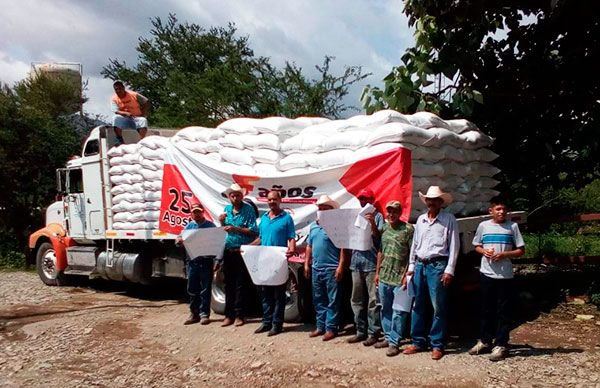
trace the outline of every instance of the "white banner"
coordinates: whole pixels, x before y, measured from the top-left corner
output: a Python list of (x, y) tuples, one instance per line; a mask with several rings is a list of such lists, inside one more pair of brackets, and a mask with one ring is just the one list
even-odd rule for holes
[(204, 155), (196, 153), (168, 142), (165, 151), (165, 157), (159, 226), (161, 231), (176, 234), (189, 222), (192, 204), (197, 201), (203, 204), (206, 218), (215, 222), (230, 200), (221, 194), (233, 183), (237, 183), (248, 191), (246, 198), (252, 201), (262, 213), (268, 210), (267, 195), (270, 190), (278, 190), (282, 198), (282, 208), (292, 216), (298, 234), (297, 239), (301, 244), (308, 231), (307, 226), (316, 219), (317, 208), (314, 203), (321, 195), (326, 194), (339, 203), (342, 208), (359, 208), (359, 203), (356, 196), (363, 188), (371, 189), (375, 194), (376, 205), (381, 211), (387, 202), (392, 199), (404, 201), (403, 214), (407, 220), (410, 213), (412, 183), (410, 150), (400, 147), (379, 155), (341, 166), (293, 175), (282, 172), (278, 176), (266, 177), (243, 175), (223, 171), (220, 163)]
[(288, 266), (286, 254), (287, 247), (260, 246), (250, 245), (241, 245), (241, 254), (252, 280), (255, 285), (264, 286), (276, 286), (286, 283), (288, 279)]
[(195, 258), (201, 256), (215, 256), (218, 260), (222, 257), (225, 243), (226, 232), (222, 228), (213, 227), (207, 228), (187, 230), (182, 231), (181, 236), (183, 240), (183, 244), (190, 258)]

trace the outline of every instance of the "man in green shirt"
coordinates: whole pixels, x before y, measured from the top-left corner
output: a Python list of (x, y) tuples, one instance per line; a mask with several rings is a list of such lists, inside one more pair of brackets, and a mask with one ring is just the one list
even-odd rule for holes
[(381, 322), (385, 337), (385, 341), (374, 346), (380, 348), (387, 347), (387, 356), (395, 356), (400, 353), (399, 342), (406, 326), (409, 313), (393, 309), (394, 295), (402, 285), (405, 274), (408, 267), (410, 248), (414, 231), (413, 226), (400, 220), (401, 210), (401, 205), (399, 201), (391, 201), (386, 205), (387, 217), (387, 223), (383, 229), (381, 241), (381, 248), (378, 254), (375, 281), (378, 285), (380, 300), (382, 304), (381, 315)]

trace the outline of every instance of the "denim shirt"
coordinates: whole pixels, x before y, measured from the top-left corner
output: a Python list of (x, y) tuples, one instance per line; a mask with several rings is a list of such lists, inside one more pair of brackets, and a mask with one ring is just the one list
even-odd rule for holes
[[(373, 235), (373, 246), (370, 250), (364, 251), (353, 250), (352, 253), (350, 265), (350, 270), (360, 272), (376, 272), (377, 255), (380, 245), (380, 238), (376, 238)], [(375, 211), (374, 219), (378, 230), (382, 233), (385, 221), (381, 213)]]

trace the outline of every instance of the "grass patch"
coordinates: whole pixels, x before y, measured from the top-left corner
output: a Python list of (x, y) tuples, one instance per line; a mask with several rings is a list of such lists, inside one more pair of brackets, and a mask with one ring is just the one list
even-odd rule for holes
[(27, 269), (26, 260), (24, 254), (20, 252), (10, 251), (0, 252), (0, 269), (5, 270), (22, 270)]
[(533, 234), (523, 234), (526, 247), (526, 252), (525, 257), (533, 258), (544, 256), (600, 256), (600, 236), (595, 234), (588, 235), (580, 234), (571, 235), (559, 234), (552, 232), (547, 233)]

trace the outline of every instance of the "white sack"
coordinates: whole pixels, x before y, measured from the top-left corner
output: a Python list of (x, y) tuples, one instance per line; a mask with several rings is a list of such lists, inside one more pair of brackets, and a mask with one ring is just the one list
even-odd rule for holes
[(206, 141), (205, 147), (206, 153), (209, 153), (218, 152), (223, 148), (219, 141), (217, 140), (211, 140), (207, 142)]
[(140, 172), (145, 181), (162, 181), (163, 173), (162, 171), (157, 171), (146, 169), (141, 169), (141, 171)]
[(219, 152), (223, 160), (227, 162), (233, 163), (239, 165), (246, 165), (250, 166), (254, 164), (255, 161), (252, 155), (252, 151), (248, 150), (241, 150), (236, 148), (224, 147)]
[(216, 127), (228, 133), (245, 134), (243, 133), (252, 134), (257, 134), (258, 132), (257, 127), (261, 120), (252, 118), (236, 118), (225, 121)]
[(478, 131), (469, 131), (461, 134), (459, 136), (462, 142), (463, 148), (474, 149), (483, 148), (491, 146), (493, 142), (493, 138), (482, 133)]
[(124, 194), (119, 194), (114, 196), (112, 199), (113, 204), (118, 204), (123, 201), (132, 202), (143, 202), (145, 201), (144, 196), (144, 194), (140, 193), (122, 193)]
[(157, 171), (163, 170), (164, 164), (164, 160), (160, 160), (142, 159), (140, 162), (142, 167), (146, 169)]
[(144, 147), (155, 150), (161, 148), (165, 148), (167, 143), (169, 143), (169, 139), (165, 137), (153, 135), (152, 136), (148, 136), (140, 140), (138, 143), (141, 147)]
[(137, 164), (125, 164), (123, 165), (115, 166), (110, 168), (109, 171), (109, 175), (122, 175), (127, 173), (130, 174), (136, 174), (140, 173), (142, 169), (141, 165)]
[(470, 121), (463, 119), (456, 119), (452, 120), (444, 120), (450, 130), (458, 134), (469, 131), (479, 131), (478, 127)]
[(431, 134), (426, 130), (402, 123), (389, 123), (378, 128), (373, 132), (370, 135), (367, 140), (366, 145), (370, 146), (381, 143), (397, 142), (408, 143), (416, 145), (436, 146), (437, 142), (434, 134)]
[(113, 205), (112, 208), (113, 212), (117, 213), (120, 212), (133, 212), (141, 210), (143, 210), (145, 206), (145, 203), (141, 202), (132, 202), (122, 201), (117, 204)]
[(258, 163), (265, 163), (274, 164), (279, 161), (281, 157), (280, 153), (271, 149), (256, 149), (250, 152), (254, 160)]
[(321, 124), (331, 121), (331, 120), (327, 118), (317, 117), (307, 117), (301, 116), (303, 117), (297, 117), (297, 118), (293, 120), (300, 124), (300, 126), (306, 127), (314, 125)]
[(240, 138), (240, 136), (236, 134), (228, 134), (218, 140), (220, 145), (224, 147), (226, 147), (235, 148), (240, 150), (244, 149), (244, 144)]
[(259, 133), (264, 134), (274, 134), (280, 132), (296, 132), (308, 125), (302, 123), (302, 122), (282, 117), (269, 117), (259, 120), (259, 122), (255, 127)]
[(304, 154), (294, 153), (288, 155), (279, 161), (277, 164), (278, 169), (282, 171), (286, 171), (291, 169), (302, 168), (309, 166), (309, 161), (314, 160), (316, 154)]
[(323, 145), (323, 151), (326, 151), (342, 149), (350, 149), (355, 150), (363, 146), (366, 142), (370, 135), (370, 131), (361, 130), (357, 130), (350, 133), (345, 132), (343, 133), (339, 133), (329, 136), (324, 140)]
[(300, 131), (300, 135), (309, 134), (330, 134), (342, 131), (346, 129), (354, 126), (346, 120), (333, 120), (309, 126)]
[(242, 142), (243, 147), (253, 149), (262, 149), (279, 150), (280, 146), (280, 141), (277, 135), (268, 133), (265, 133), (257, 135), (249, 135), (247, 134), (239, 136), (239, 140)]
[(203, 154), (207, 152), (207, 150), (206, 143), (202, 141), (196, 140), (198, 141), (192, 141), (183, 139), (176, 143), (176, 147), (179, 147), (184, 148), (197, 153), (201, 153)]
[(406, 146), (398, 143), (381, 143), (372, 146), (366, 147), (362, 147), (355, 151), (356, 160), (360, 160), (385, 153), (393, 149), (399, 148), (402, 145), (404, 148)]
[[(441, 160), (445, 158), (445, 154), (443, 149), (434, 147), (427, 147), (417, 146), (412, 151), (412, 160), (420, 160), (432, 162), (436, 162)], [(387, 142), (382, 144), (388, 144)]]
[(324, 135), (320, 135), (316, 133), (306, 134), (301, 134), (285, 140), (281, 146), (281, 150), (284, 154), (299, 153), (315, 153), (322, 152), (323, 148), (322, 144), (326, 138)]
[(499, 157), (499, 155), (492, 151), (486, 148), (482, 148), (475, 151), (474, 152), (477, 156), (476, 160), (484, 162), (491, 162)]
[(144, 189), (142, 184), (141, 183), (137, 183), (132, 185), (130, 184), (125, 184), (114, 186), (110, 191), (112, 195), (116, 195), (126, 193), (142, 193)]
[(153, 210), (160, 210), (161, 208), (161, 201), (155, 201), (151, 202), (145, 202), (143, 208), (143, 210), (148, 210), (146, 211)]
[(472, 162), (467, 165), (469, 169), (470, 175), (481, 176), (491, 177), (495, 175), (500, 172), (500, 169), (488, 163), (482, 162)]
[(110, 166), (116, 166), (129, 163), (121, 156), (112, 156), (114, 157), (110, 157), (109, 162)]
[(160, 191), (162, 188), (162, 180), (158, 181), (146, 181), (143, 183), (143, 187), (145, 190), (154, 191)]
[(143, 193), (143, 197), (144, 201), (148, 202), (152, 202), (161, 200), (161, 191), (146, 191)]
[(140, 174), (124, 174), (122, 175), (118, 175), (110, 176), (110, 182), (114, 185), (127, 184), (131, 184), (140, 183), (144, 181), (144, 177)]
[(129, 164), (139, 164), (141, 159), (142, 159), (141, 154), (138, 152), (134, 153), (124, 154), (123, 157), (124, 161)]
[(158, 149), (154, 150), (147, 148), (143, 148), (140, 152), (142, 157), (147, 159), (158, 160), (164, 160), (165, 151), (162, 149)]
[(432, 176), (437, 176), (442, 177), (445, 175), (445, 171), (441, 163), (430, 163), (417, 160), (414, 160), (412, 164), (412, 172), (413, 176), (427, 177)]
[(448, 128), (449, 126), (446, 122), (433, 113), (422, 111), (424, 112), (417, 112), (411, 115), (406, 115), (405, 118), (409, 121), (411, 125), (424, 129), (436, 127), (441, 128)]

